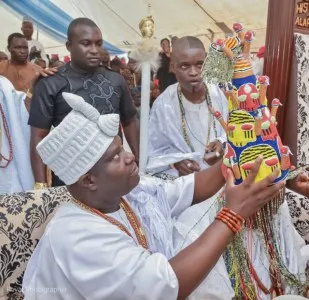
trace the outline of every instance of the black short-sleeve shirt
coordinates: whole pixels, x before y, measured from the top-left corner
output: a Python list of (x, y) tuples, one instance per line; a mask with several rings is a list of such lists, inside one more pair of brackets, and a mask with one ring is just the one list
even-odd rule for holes
[(56, 74), (47, 78), (43, 78), (38, 81), (33, 90), (33, 97), (32, 97), (28, 124), (34, 127), (45, 129), (49, 129), (53, 126), (56, 127), (71, 110), (71, 109), (62, 96), (62, 92), (68, 92), (76, 94), (84, 98), (84, 100), (92, 105), (102, 114), (106, 114), (115, 113), (120, 115), (121, 121), (125, 121), (130, 119), (136, 115), (136, 109), (124, 78), (118, 73), (102, 67), (92, 74), (79, 73), (71, 68), (70, 64), (66, 64), (58, 70)]

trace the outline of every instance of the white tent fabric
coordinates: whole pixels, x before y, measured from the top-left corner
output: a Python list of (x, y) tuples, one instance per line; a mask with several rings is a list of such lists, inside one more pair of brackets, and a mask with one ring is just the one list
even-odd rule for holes
[[(209, 29), (214, 33), (214, 39), (220, 38), (224, 38), (224, 32), (216, 24), (216, 22), (224, 22), (231, 30), (233, 22), (240, 22), (244, 24), (246, 28), (256, 32), (256, 39), (253, 43), (252, 50), (257, 51), (265, 42), (268, 0), (239, 0), (237, 1), (225, 0), (112, 0), (49, 0), (74, 18), (77, 17), (88, 17), (95, 21), (102, 30), (103, 37), (116, 47), (126, 50), (132, 49), (134, 45), (141, 37), (138, 26), (140, 19), (148, 14), (148, 2), (152, 5), (151, 11), (155, 21), (155, 37), (158, 41), (158, 47), (160, 39), (171, 36), (176, 36), (193, 35), (198, 37), (204, 42), (206, 47), (209, 45), (211, 36)], [(9, 34), (15, 32), (20, 32), (21, 22), (21, 17), (15, 15), (11, 12), (0, 6), (0, 23), (1, 27), (0, 50), (4, 50), (6, 46), (6, 40)], [(45, 33), (39, 32), (39, 39), (45, 47), (47, 53), (51, 54), (56, 53), (63, 56), (68, 54), (64, 45), (48, 37)]]

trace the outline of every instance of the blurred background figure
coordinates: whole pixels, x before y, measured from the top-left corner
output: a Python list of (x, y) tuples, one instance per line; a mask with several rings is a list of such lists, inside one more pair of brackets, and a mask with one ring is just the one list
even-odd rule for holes
[[(177, 82), (177, 80), (173, 71), (171, 68), (171, 54), (172, 56), (171, 48), (171, 44), (169, 40), (170, 39), (165, 38), (163, 39), (162, 39), (160, 43), (162, 50), (160, 54), (161, 62), (160, 68), (158, 69), (157, 74), (157, 78), (159, 81), (159, 87), (160, 93), (164, 92), (164, 91), (168, 86), (173, 84)], [(177, 37), (173, 37), (173, 42), (177, 41)]]
[(47, 67), (46, 64), (45, 60), (42, 59), (42, 58), (38, 58), (34, 61), (34, 65), (35, 64), (39, 66), (44, 69)]
[(261, 76), (263, 75), (264, 57), (265, 50), (265, 46), (263, 46), (259, 48), (258, 52), (254, 61), (252, 62), (254, 74), (257, 76)]
[(8, 60), (8, 56), (5, 52), (1, 51), (0, 52), (0, 62), (3, 61)]
[(63, 61), (60, 61), (59, 56), (58, 54), (53, 54), (51, 55), (50, 66), (52, 68), (59, 68), (65, 64)]
[(111, 59), (110, 65), (111, 69), (116, 72), (120, 74), (121, 66), (122, 68), (122, 63), (120, 59), (116, 56), (112, 61)]
[(107, 50), (103, 48), (101, 48), (101, 54), (100, 52), (101, 58), (101, 62), (102, 66), (109, 68), (110, 68), (110, 56)]
[(31, 62), (35, 62), (35, 60), (39, 58), (44, 60), (46, 64), (47, 67), (49, 63), (49, 61), (46, 55), (43, 45), (37, 40), (32, 38), (34, 30), (33, 27), (33, 23), (30, 17), (24, 17), (23, 20), (21, 30), (23, 34), (26, 38), (28, 43), (29, 55), (29, 59)]

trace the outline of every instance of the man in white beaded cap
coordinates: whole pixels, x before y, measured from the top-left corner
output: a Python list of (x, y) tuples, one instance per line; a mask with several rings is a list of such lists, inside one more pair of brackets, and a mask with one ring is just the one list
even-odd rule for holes
[(72, 196), (72, 202), (62, 206), (48, 225), (45, 232), (31, 258), (23, 279), (23, 290), (26, 300), (50, 299), (73, 300), (133, 299), (154, 300), (185, 299), (213, 269), (222, 268), (221, 254), (236, 232), (233, 225), (242, 226), (241, 219), (252, 215), (281, 189), (284, 184), (270, 185), (277, 176), (277, 170), (261, 183), (253, 183), (261, 161), (257, 161), (251, 175), (245, 183), (238, 186), (233, 185), (234, 178), (230, 171), (226, 189), (227, 201), (226, 208), (232, 215), (236, 223), (232, 223), (215, 220), (196, 242), (175, 256), (173, 244), (173, 219), (188, 207), (210, 197), (221, 188), (224, 183), (219, 163), (205, 171), (180, 178), (172, 182), (163, 182), (158, 179), (146, 178), (140, 179), (134, 155), (124, 151), (120, 139), (117, 135), (119, 126), (119, 116), (114, 114), (103, 115), (77, 95), (64, 93), (64, 98), (73, 109), (57, 127), (38, 144), (37, 149), (42, 159), (55, 174), (66, 183), (68, 190)]

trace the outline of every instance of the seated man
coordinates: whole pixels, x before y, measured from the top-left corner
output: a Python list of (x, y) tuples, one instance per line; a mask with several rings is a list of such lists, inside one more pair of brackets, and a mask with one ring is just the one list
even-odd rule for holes
[(267, 203), (267, 199), (272, 198), (283, 187), (284, 183), (270, 185), (279, 173), (275, 170), (270, 176), (258, 183), (254, 183), (261, 159), (256, 161), (250, 175), (243, 184), (235, 186), (232, 173), (228, 172), (229, 179), (225, 189), (226, 195), (226, 206), (215, 220), (196, 242), (175, 256), (172, 243), (173, 219), (189, 206), (208, 198), (221, 188), (224, 183), (219, 162), (208, 170), (167, 183), (154, 179), (140, 179), (134, 155), (124, 151), (118, 134), (119, 116), (114, 114), (100, 116), (98, 111), (78, 96), (64, 93), (64, 98), (73, 109), (56, 128), (38, 144), (37, 149), (42, 159), (57, 176), (66, 183), (68, 190), (75, 200), (61, 207), (51, 221), (32, 256), (24, 276), (23, 285), (26, 300), (51, 299), (73, 300), (133, 299), (154, 300), (185, 299), (199, 284), (215, 266), (222, 253), (235, 234), (240, 231), (243, 221)]

